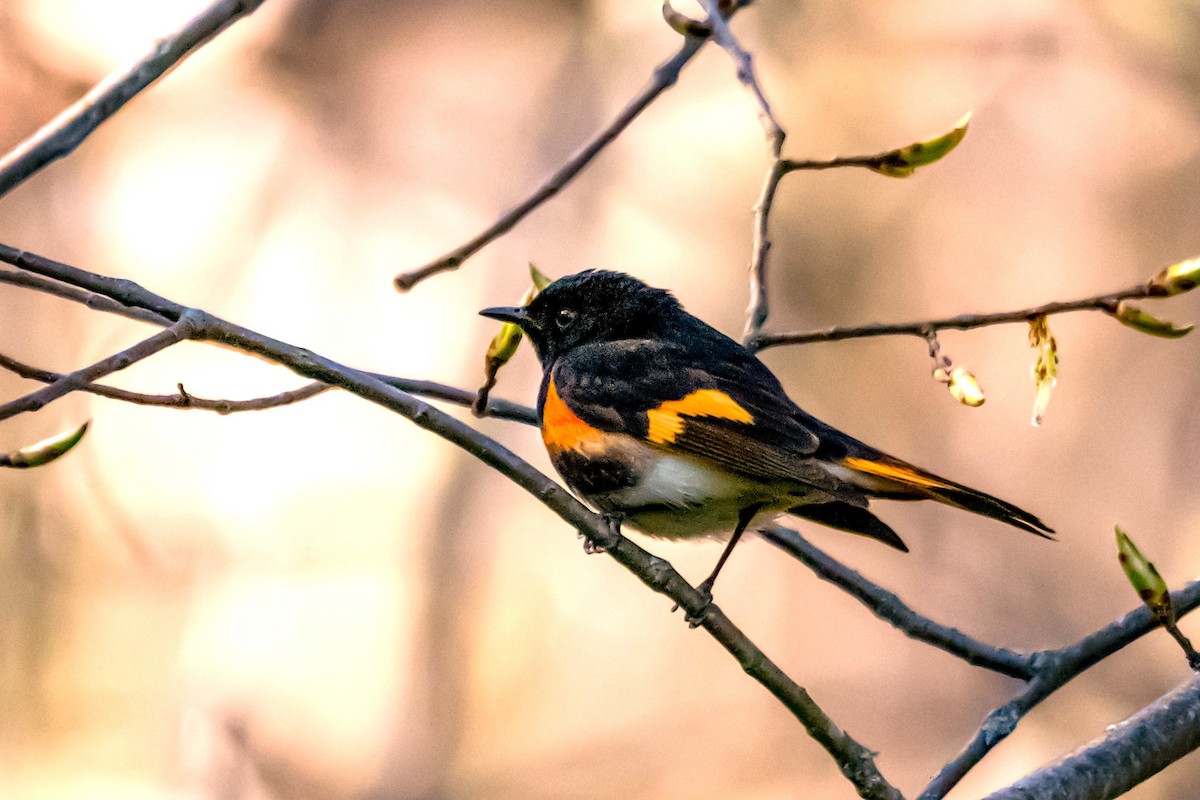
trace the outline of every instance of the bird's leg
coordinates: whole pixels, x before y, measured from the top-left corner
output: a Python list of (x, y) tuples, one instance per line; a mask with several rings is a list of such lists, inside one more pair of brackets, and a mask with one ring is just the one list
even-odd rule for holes
[[(698, 614), (688, 616), (687, 621), (692, 628), (696, 627), (701, 624), (708, 608), (712, 601), (712, 589), (718, 575), (731, 554), (734, 548), (755, 516), (762, 510), (765, 504), (759, 503), (746, 507), (740, 511), (737, 525), (710, 575), (700, 584), (696, 587), (698, 592), (705, 597), (705, 604)], [(672, 611), (679, 607), (677, 605)]]
[(737, 525), (712, 572), (697, 588), (699, 592), (706, 595), (711, 599), (713, 585), (719, 573), (730, 556), (734, 548), (753, 519), (762, 509), (764, 504), (758, 503), (740, 510)]
[[(613, 513), (605, 513), (601, 515), (604, 522), (610, 533), (611, 542), (616, 542), (620, 535), (624, 515), (618, 511)], [(595, 539), (581, 532), (580, 536), (584, 539), (584, 551), (588, 554), (606, 553), (610, 545), (598, 543)]]

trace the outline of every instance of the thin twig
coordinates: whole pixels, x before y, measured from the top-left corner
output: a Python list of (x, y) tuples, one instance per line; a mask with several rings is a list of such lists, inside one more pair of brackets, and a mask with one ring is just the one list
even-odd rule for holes
[(966, 330), (993, 325), (1031, 321), (1037, 317), (1077, 311), (1102, 311), (1112, 314), (1121, 300), (1156, 296), (1156, 290), (1149, 284), (1139, 284), (1125, 290), (1072, 301), (1052, 302), (1039, 306), (1012, 311), (978, 314), (965, 314), (933, 320), (888, 324), (874, 323), (860, 326), (827, 328), (821, 330), (772, 334), (758, 334), (746, 344), (752, 350), (761, 350), (776, 346), (883, 336), (906, 335), (927, 338), (931, 332), (948, 329)]
[(219, 0), (176, 32), (156, 42), (152, 50), (134, 64), (111, 74), (80, 99), (0, 159), (0, 197), (48, 164), (71, 153), (94, 130), (140, 92), (193, 51), (234, 22), (257, 9), (264, 0)]
[(743, 340), (748, 346), (759, 337), (769, 315), (769, 302), (767, 284), (768, 258), (772, 243), (769, 237), (769, 218), (780, 181), (784, 173), (781, 160), (776, 156), (770, 165), (758, 200), (754, 209), (754, 230), (751, 261), (749, 267), (749, 293), (750, 297)]
[[(95, 383), (84, 385), (79, 390), (110, 399), (139, 405), (188, 410), (207, 410), (222, 414), (267, 410), (293, 404), (318, 395), (333, 387), (314, 382), (295, 389), (268, 396), (244, 400), (210, 399), (198, 397), (185, 390), (181, 383), (177, 394), (146, 394)], [(366, 373), (379, 380), (402, 391), (446, 401), (462, 406), (470, 406), (474, 395), (464, 390), (432, 382), (371, 373)], [(537, 424), (536, 410), (526, 406), (494, 398), (485, 410), (485, 416), (511, 420), (529, 424)], [(49, 383), (57, 381), (64, 377), (62, 374), (30, 366), (0, 352), (0, 366), (24, 378)]]
[[(408, 393), (443, 401), (472, 409), (477, 396), (475, 392), (428, 381), (385, 375), (377, 373), (365, 373), (388, 385)], [(482, 410), (482, 416), (514, 421), (529, 425), (538, 425), (538, 416), (535, 408), (497, 398), (489, 398), (488, 402)]]
[(739, 43), (730, 28), (717, 0), (701, 0), (708, 16), (706, 25), (711, 29), (713, 40), (725, 50), (735, 62), (739, 81), (755, 96), (759, 110), (759, 118), (768, 139), (771, 161), (764, 184), (754, 211), (754, 230), (751, 261), (749, 267), (749, 303), (743, 340), (749, 341), (761, 332), (769, 313), (767, 282), (768, 255), (771, 245), (768, 233), (769, 217), (774, 197), (784, 170), (781, 155), (786, 133), (773, 114), (770, 104), (755, 74), (752, 57)]
[[(310, 383), (297, 389), (283, 392), (275, 395), (244, 400), (209, 399), (198, 397), (185, 390), (180, 383), (177, 394), (146, 394), (95, 383), (87, 383), (77, 389), (94, 395), (137, 405), (188, 410), (192, 409), (212, 411), (222, 415), (243, 412), (265, 410), (293, 404), (315, 396), (333, 387), (318, 383)], [(65, 378), (62, 374), (33, 367), (0, 353), (0, 366), (24, 378), (52, 384)]]
[(815, 160), (807, 160), (785, 159), (781, 160), (781, 168), (785, 174), (797, 171), (820, 171), (829, 169), (851, 167), (864, 168), (872, 171), (879, 172), (891, 161), (896, 158), (896, 149), (876, 154), (865, 156), (836, 157), (831, 159)]
[(683, 38), (679, 51), (654, 69), (650, 82), (598, 133), (572, 156), (540, 186), (530, 195), (502, 215), (492, 224), (466, 242), (419, 269), (400, 273), (394, 279), (394, 285), (400, 291), (408, 291), (422, 281), (439, 273), (455, 270), (478, 251), (510, 230), (530, 213), (558, 193), (603, 150), (622, 133), (637, 116), (665, 91), (676, 83), (682, 69), (704, 46), (706, 39), (688, 36)]
[(36, 291), (80, 303), (91, 309), (115, 314), (160, 327), (170, 324), (170, 320), (160, 315), (142, 309), (125, 306), (105, 296), (81, 290), (75, 287), (50, 280), (23, 272), (0, 270), (0, 282)]
[(767, 137), (773, 159), (779, 159), (786, 134), (776, 119), (769, 103), (755, 73), (752, 56), (738, 42), (727, 21), (727, 15), (722, 13), (717, 0), (700, 0), (707, 13), (707, 23), (712, 32), (711, 39), (728, 53), (736, 65), (738, 79), (754, 96), (759, 108), (759, 118)]
[(122, 369), (195, 335), (195, 321), (191, 315), (184, 314), (172, 325), (133, 346), (84, 368), (62, 376), (43, 388), (4, 404), (0, 405), (0, 421), (22, 413), (38, 411), (47, 404), (72, 392), (80, 390), (97, 379)]
[(811, 697), (741, 632), (708, 597), (695, 589), (664, 560), (645, 551), (610, 527), (606, 520), (584, 507), (568, 492), (499, 443), (436, 408), (369, 375), (324, 358), (316, 353), (267, 337), (195, 309), (189, 309), (151, 293), (132, 282), (114, 280), (0, 244), (0, 261), (107, 296), (125, 305), (146, 308), (174, 320), (188, 319), (192, 338), (220, 343), (274, 361), (309, 379), (343, 388), (362, 398), (399, 413), (425, 429), (462, 448), (533, 495), (654, 590), (671, 598), (733, 655), (744, 670), (782, 702), (836, 761), (844, 774), (854, 783), (861, 797), (879, 800), (902, 800), (902, 795), (879, 774), (870, 751), (844, 732), (812, 701)]

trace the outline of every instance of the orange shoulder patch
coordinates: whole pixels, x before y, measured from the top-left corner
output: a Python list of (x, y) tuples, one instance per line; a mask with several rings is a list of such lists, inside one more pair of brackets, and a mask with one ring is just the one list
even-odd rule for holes
[(545, 446), (551, 450), (576, 450), (586, 443), (601, 440), (604, 436), (603, 432), (591, 426), (576, 415), (561, 398), (551, 378), (542, 411), (542, 435)]
[(665, 402), (656, 408), (647, 411), (648, 427), (648, 441), (658, 444), (670, 444), (683, 431), (685, 417), (709, 417), (729, 420), (750, 424), (754, 422), (753, 416), (727, 394), (715, 389), (699, 389), (680, 399)]
[(929, 488), (947, 488), (947, 484), (927, 476), (913, 469), (854, 457), (847, 457), (841, 461), (846, 466), (858, 471), (896, 481), (905, 485)]

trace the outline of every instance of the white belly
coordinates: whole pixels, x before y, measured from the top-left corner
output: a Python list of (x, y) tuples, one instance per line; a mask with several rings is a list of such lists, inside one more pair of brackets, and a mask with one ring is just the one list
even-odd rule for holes
[(705, 536), (711, 537), (728, 536), (736, 527), (741, 510), (757, 503), (766, 503), (767, 507), (754, 520), (774, 518), (787, 504), (783, 498), (766, 493), (750, 481), (709, 467), (691, 458), (660, 453), (652, 464), (643, 471), (637, 485), (608, 494), (599, 504), (613, 510), (632, 509), (625, 520), (626, 524), (651, 536), (670, 538)]

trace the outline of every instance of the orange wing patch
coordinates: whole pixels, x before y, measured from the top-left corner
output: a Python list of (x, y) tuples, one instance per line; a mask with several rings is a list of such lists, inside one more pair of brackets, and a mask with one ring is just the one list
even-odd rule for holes
[(948, 483), (935, 479), (912, 468), (852, 457), (847, 457), (841, 461), (846, 466), (858, 471), (896, 481), (905, 485), (926, 488), (949, 488)]
[(605, 433), (591, 426), (576, 415), (565, 403), (559, 395), (552, 379), (549, 384), (542, 412), (542, 435), (545, 446), (553, 450), (578, 450), (585, 444), (598, 441), (605, 437)]
[(680, 399), (665, 402), (656, 408), (647, 411), (648, 427), (648, 441), (657, 444), (673, 443), (684, 427), (684, 417), (712, 417), (750, 424), (754, 422), (753, 416), (727, 394), (715, 389), (699, 389)]

